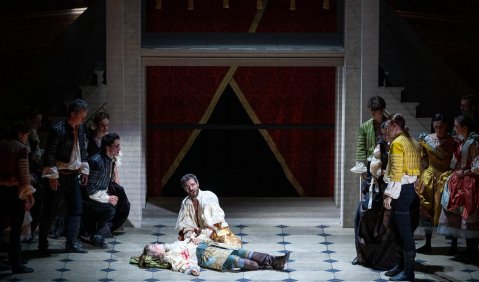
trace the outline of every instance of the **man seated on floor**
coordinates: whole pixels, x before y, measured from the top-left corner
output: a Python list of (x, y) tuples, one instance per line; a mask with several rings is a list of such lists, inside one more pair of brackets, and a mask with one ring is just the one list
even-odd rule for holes
[(241, 240), (233, 234), (225, 220), (225, 214), (219, 204), (218, 198), (212, 191), (204, 191), (199, 189), (199, 183), (197, 177), (193, 174), (186, 174), (180, 180), (182, 186), (188, 195), (182, 202), (177, 221), (176, 228), (179, 232), (179, 240), (185, 240), (197, 236), (204, 230), (210, 233), (210, 238), (217, 242), (227, 243), (232, 245), (241, 246)]
[(84, 221), (86, 234), (90, 235), (90, 243), (95, 246), (106, 247), (105, 238), (112, 238), (112, 232), (119, 228), (126, 220), (128, 216), (130, 208), (130, 204), (122, 187), (116, 183), (114, 170), (115, 164), (115, 157), (119, 156), (120, 146), (120, 138), (118, 134), (114, 133), (108, 133), (101, 139), (101, 151), (91, 156), (88, 160), (90, 168), (90, 176), (87, 183), (86, 190), (86, 194), (83, 201), (84, 207)]

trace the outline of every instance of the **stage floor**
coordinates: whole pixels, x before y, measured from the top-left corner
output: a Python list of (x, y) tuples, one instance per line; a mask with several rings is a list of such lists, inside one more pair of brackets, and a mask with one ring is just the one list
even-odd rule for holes
[[(37, 243), (24, 244), (25, 255), (29, 257), (28, 266), (34, 268), (35, 272), (28, 274), (14, 275), (6, 271), (0, 272), (0, 279), (10, 281), (197, 281), (387, 281), (388, 277), (384, 276), (384, 272), (372, 270), (359, 265), (351, 266), (351, 260), (356, 256), (352, 228), (341, 228), (339, 211), (331, 198), (221, 198), (220, 202), (226, 213), (226, 218), (232, 230), (243, 239), (245, 249), (280, 255), (287, 250), (292, 252), (285, 271), (266, 270), (254, 271), (221, 272), (203, 269), (199, 278), (168, 270), (152, 269), (141, 269), (134, 265), (129, 264), (130, 257), (140, 255), (146, 242), (172, 242), (178, 237), (175, 229), (176, 217), (181, 202), (181, 198), (157, 198), (149, 200), (143, 212), (143, 224), (141, 228), (125, 227), (125, 233), (108, 240), (108, 249), (100, 249), (84, 244), (89, 250), (89, 254), (72, 254), (62, 253), (61, 249), (64, 245), (64, 239), (50, 240), (53, 249), (59, 249), (50, 258), (35, 258)], [(446, 255), (449, 243), (444, 237), (434, 234), (432, 239), (434, 249), (430, 255), (418, 254), (416, 261), (416, 281), (479, 281), (478, 261), (467, 264), (455, 261)], [(416, 231), (416, 243), (418, 247), (424, 244), (422, 228)], [(461, 239), (458, 246), (463, 251), (465, 243)]]

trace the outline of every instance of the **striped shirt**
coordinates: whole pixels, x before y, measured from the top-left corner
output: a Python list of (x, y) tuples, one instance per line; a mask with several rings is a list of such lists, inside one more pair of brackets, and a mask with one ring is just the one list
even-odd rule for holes
[(19, 186), (19, 196), (22, 200), (29, 194), (34, 193), (35, 189), (31, 186), (30, 181), (28, 154), (27, 147), (17, 140), (1, 141), (0, 144), (0, 154), (1, 158), (0, 165), (0, 186)]

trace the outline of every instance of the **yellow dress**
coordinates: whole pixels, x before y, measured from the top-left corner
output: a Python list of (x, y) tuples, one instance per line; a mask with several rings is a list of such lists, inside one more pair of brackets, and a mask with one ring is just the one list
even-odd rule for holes
[(450, 165), (454, 149), (456, 144), (453, 138), (449, 136), (441, 142), (432, 134), (422, 134), (419, 138), (419, 143), (421, 147), (423, 160), (427, 163), (427, 167), (420, 176), (416, 184), (416, 191), (420, 198), (421, 212), (421, 217), (427, 222), (434, 226), (437, 226), (441, 210), (441, 197), (444, 185), (451, 172)]

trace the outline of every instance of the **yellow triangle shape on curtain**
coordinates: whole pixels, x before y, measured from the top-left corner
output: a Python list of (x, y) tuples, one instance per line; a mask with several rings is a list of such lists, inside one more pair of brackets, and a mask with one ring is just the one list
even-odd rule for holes
[[(260, 134), (262, 135), (271, 150), (281, 166), (285, 175), (300, 196), (305, 196), (306, 194), (303, 189), (299, 182), (294, 176), (290, 170), (284, 158), (277, 147), (273, 139), (266, 129), (259, 129)], [(236, 81), (232, 78), (229, 83), (240, 102), (255, 125), (256, 124), (261, 124), (260, 120), (247, 100)]]

